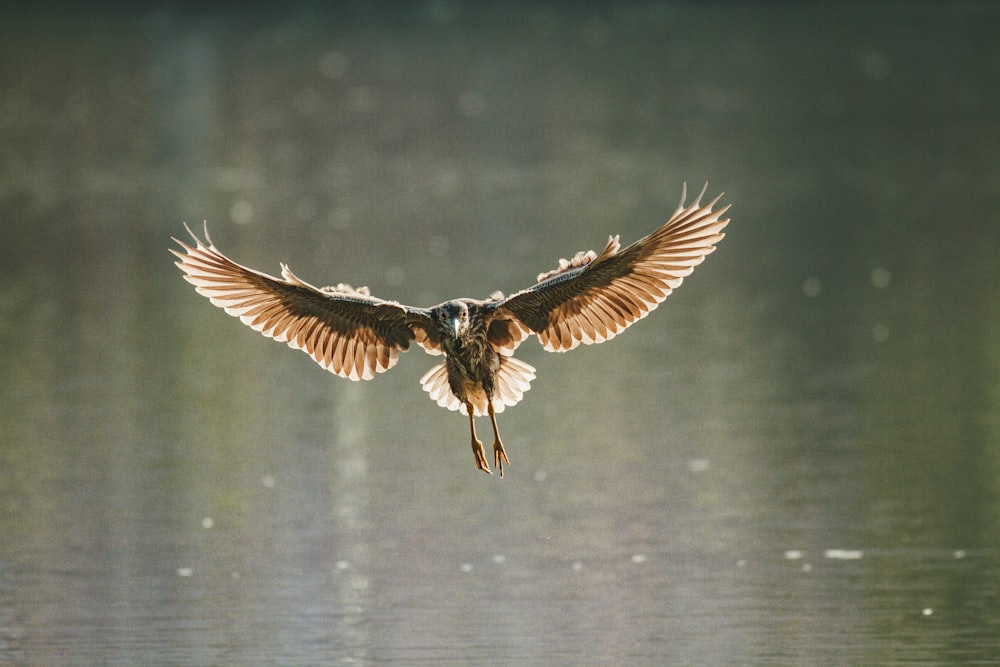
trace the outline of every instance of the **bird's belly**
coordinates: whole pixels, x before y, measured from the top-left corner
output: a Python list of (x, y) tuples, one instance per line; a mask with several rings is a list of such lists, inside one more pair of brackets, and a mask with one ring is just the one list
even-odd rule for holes
[[(476, 379), (476, 373), (471, 373), (459, 363), (448, 364), (448, 375), (449, 385), (453, 394), (463, 403), (471, 403), (478, 413), (485, 414), (491, 398), (487, 389), (481, 379)], [(490, 377), (485, 374), (486, 379)]]
[(463, 396), (460, 397), (461, 400), (472, 403), (473, 405), (481, 410), (485, 411), (485, 407), (489, 400), (482, 385), (478, 383), (470, 383), (463, 384)]
[(461, 400), (465, 401), (474, 396), (481, 394), (485, 397), (485, 392), (482, 383), (469, 377), (458, 369), (449, 368), (449, 384), (453, 393)]

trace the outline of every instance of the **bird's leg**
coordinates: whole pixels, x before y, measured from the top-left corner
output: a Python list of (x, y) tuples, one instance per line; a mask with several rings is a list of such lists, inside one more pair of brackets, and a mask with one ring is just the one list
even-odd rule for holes
[(477, 438), (474, 419), (474, 409), (471, 403), (466, 402), (466, 406), (469, 416), (471, 435), (471, 444), (474, 455), (477, 468), (489, 474), (492, 474), (486, 458), (484, 447), (482, 442)]
[(488, 406), (488, 411), (495, 439), (493, 444), (495, 465), (496, 465), (502, 478), (503, 475), (503, 466), (505, 462), (509, 466), (509, 460), (506, 454), (500, 437), (494, 409), (492, 402), (491, 400)]

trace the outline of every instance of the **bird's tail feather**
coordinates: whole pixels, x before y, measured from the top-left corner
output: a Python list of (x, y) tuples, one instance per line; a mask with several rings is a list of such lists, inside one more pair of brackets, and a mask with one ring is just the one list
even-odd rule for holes
[[(512, 406), (519, 402), (530, 387), (531, 381), (536, 377), (534, 367), (513, 357), (501, 356), (494, 386), (493, 406), (496, 413), (502, 412), (506, 406)], [(440, 363), (431, 368), (421, 379), (421, 386), (439, 406), (467, 414), (466, 406), (451, 392), (445, 363)], [(475, 415), (480, 416), (488, 414), (486, 394), (480, 389), (469, 393), (468, 398), (473, 405)]]

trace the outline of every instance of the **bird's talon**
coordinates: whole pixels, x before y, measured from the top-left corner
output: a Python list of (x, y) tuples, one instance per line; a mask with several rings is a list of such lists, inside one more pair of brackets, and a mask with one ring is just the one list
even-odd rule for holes
[(477, 468), (488, 474), (493, 474), (488, 464), (483, 443), (477, 440), (472, 440), (472, 448), (474, 453), (475, 461)]
[(501, 477), (503, 477), (504, 463), (509, 466), (510, 463), (502, 444), (499, 440), (495, 441), (493, 446), (494, 450), (494, 457), (495, 465), (498, 469)]

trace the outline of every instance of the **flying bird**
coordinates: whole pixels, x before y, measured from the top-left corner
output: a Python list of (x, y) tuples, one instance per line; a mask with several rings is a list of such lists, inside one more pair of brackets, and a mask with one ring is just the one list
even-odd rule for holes
[(729, 206), (712, 211), (722, 194), (701, 205), (707, 185), (693, 202), (685, 206), (686, 186), (674, 214), (659, 228), (624, 249), (613, 235), (599, 254), (589, 250), (560, 261), (558, 268), (538, 275), (536, 284), (506, 297), (498, 292), (484, 300), (458, 298), (424, 309), (373, 297), (367, 288), (343, 284), (319, 288), (300, 279), (282, 262), (280, 278), (245, 267), (226, 257), (210, 239), (206, 223), (203, 241), (184, 224), (195, 245), (173, 238), (182, 250), (171, 249), (186, 280), (214, 304), (266, 336), (305, 352), (328, 371), (352, 380), (368, 380), (396, 365), (399, 353), (415, 343), (431, 354), (445, 357), (421, 378), (422, 388), (441, 406), (468, 415), (476, 468), (492, 474), (483, 444), (476, 435), (475, 416), (489, 415), (493, 433), (493, 461), (501, 476), (509, 461), (498, 430), (496, 414), (519, 402), (535, 377), (535, 368), (511, 355), (530, 334), (535, 334), (545, 351), (560, 352), (609, 340), (652, 311), (713, 251), (730, 219), (722, 219)]

